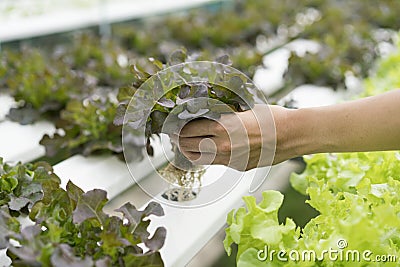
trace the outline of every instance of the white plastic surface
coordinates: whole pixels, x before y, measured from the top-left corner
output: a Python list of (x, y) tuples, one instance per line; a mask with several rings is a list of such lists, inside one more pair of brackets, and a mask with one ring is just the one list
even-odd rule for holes
[(9, 95), (0, 92), (0, 157), (3, 157), (5, 161), (17, 161), (28, 162), (44, 155), (46, 150), (39, 143), (39, 142), (44, 134), (53, 134), (56, 128), (49, 122), (41, 121), (31, 125), (21, 125), (18, 123), (9, 121), (6, 119), (9, 109), (15, 105), (14, 99)]
[(8, 95), (9, 94), (0, 93), (0, 121), (3, 121), (8, 113), (10, 108), (15, 104), (14, 98)]
[(290, 51), (285, 48), (281, 48), (263, 57), (263, 64), (264, 66), (257, 69), (253, 77), (253, 81), (258, 88), (263, 91), (265, 95), (271, 95), (283, 86), (284, 84), (283, 76), (288, 66), (288, 59), (290, 55)]
[(46, 150), (39, 143), (44, 134), (53, 134), (56, 128), (49, 122), (43, 121), (37, 122), (31, 125), (20, 125), (19, 123), (7, 121), (0, 122), (0, 156), (4, 158), (5, 161), (17, 161), (28, 162), (44, 155)]
[(5, 266), (10, 266), (12, 262), (11, 263), (11, 259), (6, 255), (7, 250), (6, 249), (2, 249), (1, 251), (0, 249), (0, 266), (4, 267)]
[(303, 85), (298, 87), (292, 91), (278, 102), (278, 104), (284, 104), (285, 101), (295, 101), (294, 105), (298, 108), (303, 108), (323, 106), (332, 105), (338, 102), (343, 99), (343, 94), (339, 91), (335, 91), (331, 88), (312, 85)]
[(285, 82), (284, 79), (284, 75), (288, 68), (289, 60), (292, 51), (298, 55), (298, 56), (303, 57), (307, 53), (313, 54), (318, 53), (320, 49), (320, 45), (316, 42), (311, 40), (301, 39), (297, 39), (287, 44), (280, 48), (268, 54), (263, 57), (263, 67), (258, 68), (253, 76), (253, 80), (256, 86), (261, 90), (267, 95), (271, 95), (283, 87)]

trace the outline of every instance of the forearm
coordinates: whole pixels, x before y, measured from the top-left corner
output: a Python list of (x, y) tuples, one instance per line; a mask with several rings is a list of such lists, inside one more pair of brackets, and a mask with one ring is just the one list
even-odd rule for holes
[(314, 153), (327, 152), (355, 152), (362, 151), (395, 150), (400, 149), (400, 90), (396, 90), (388, 93), (332, 106), (302, 109), (296, 110), (288, 110), (286, 114), (285, 123), (280, 122), (276, 122), (277, 132), (277, 149), (276, 153), (278, 162), (280, 157), (292, 157)]

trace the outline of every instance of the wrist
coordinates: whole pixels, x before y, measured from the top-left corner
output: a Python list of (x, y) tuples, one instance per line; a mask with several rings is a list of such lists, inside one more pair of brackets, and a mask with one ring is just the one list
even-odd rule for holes
[(318, 117), (312, 109), (283, 109), (280, 115), (274, 116), (276, 131), (276, 150), (274, 163), (278, 163), (285, 160), (296, 157), (309, 154), (321, 152), (323, 151), (325, 135), (318, 121)]

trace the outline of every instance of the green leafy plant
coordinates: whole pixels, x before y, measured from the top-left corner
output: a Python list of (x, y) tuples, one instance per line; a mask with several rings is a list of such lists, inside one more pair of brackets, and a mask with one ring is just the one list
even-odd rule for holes
[[(361, 254), (365, 251), (370, 251), (370, 255), (390, 255), (398, 259), (400, 255), (398, 234), (400, 227), (400, 222), (397, 217), (399, 210), (398, 205), (399, 201), (398, 192), (400, 184), (399, 180), (388, 178), (385, 184), (375, 184), (367, 178), (357, 186), (357, 193), (343, 192), (333, 193), (330, 187), (322, 181), (314, 182), (314, 186), (308, 188), (307, 192), (310, 197), (309, 204), (321, 213), (305, 225), (303, 229), (298, 228), (291, 219), (287, 219), (285, 223), (280, 223), (277, 218), (277, 212), (283, 201), (283, 196), (277, 191), (267, 191), (263, 193), (263, 200), (257, 205), (254, 197), (244, 197), (247, 208), (241, 208), (236, 211), (232, 211), (228, 216), (228, 227), (226, 231), (225, 248), (229, 255), (231, 251), (230, 245), (234, 243), (238, 244), (237, 266), (345, 266), (349, 264), (353, 266), (364, 266), (372, 263), (360, 256), (360, 260), (348, 260), (345, 256), (339, 259), (339, 254), (348, 255), (349, 251), (357, 251)], [(337, 259), (333, 261), (324, 251), (339, 250)], [(285, 254), (280, 254), (286, 261), (278, 258), (276, 254), (271, 257), (270, 251), (280, 252), (284, 250)], [(397, 266), (396, 262), (384, 262), (385, 266)], [(305, 251), (315, 253), (302, 259)], [(378, 262), (375, 266), (380, 266)]]
[(346, 73), (350, 72), (360, 78), (364, 78), (369, 75), (369, 71), (373, 66), (374, 61), (380, 56), (379, 46), (383, 43), (393, 43), (392, 36), (394, 32), (398, 28), (399, 20), (394, 18), (393, 10), (399, 7), (399, 3), (390, 1), (373, 1), (374, 9), (369, 6), (365, 5), (358, 1), (347, 1), (339, 4), (335, 1), (309, 1), (310, 3), (314, 2), (316, 8), (320, 14), (320, 20), (299, 34), (299, 38), (310, 39), (316, 41), (322, 46), (320, 52), (313, 54), (309, 53), (300, 57), (293, 53), (290, 59), (287, 76), (287, 82), (291, 83), (295, 86), (301, 84), (308, 83), (329, 86), (334, 88), (341, 87), (345, 88), (345, 79)]
[(72, 44), (65, 45), (56, 47), (47, 51), (26, 47), (19, 51), (7, 50), (2, 57), (0, 66), (7, 65), (7, 72), (0, 67), (0, 72), (6, 72), (3, 82), (12, 95), (20, 104), (18, 108), (11, 109), (8, 117), (23, 124), (28, 124), (44, 117), (56, 122), (60, 116), (60, 111), (66, 107), (69, 101), (79, 101), (97, 93), (101, 89), (109, 90), (118, 88), (128, 83), (129, 73), (128, 68), (130, 59), (133, 55), (110, 40), (102, 40), (94, 35), (82, 34), (76, 34)]
[(2, 158), (0, 158), (0, 206), (5, 207), (14, 215), (27, 214), (34, 203), (42, 198), (43, 194), (40, 182), (45, 179), (51, 180), (58, 179), (52, 172), (51, 166), (43, 162), (32, 164), (24, 164), (11, 165), (4, 163)]
[(10, 51), (6, 52), (5, 61), (8, 66), (6, 79), (6, 85), (12, 96), (20, 103), (20, 107), (11, 109), (8, 116), (13, 120), (21, 122), (23, 124), (28, 124), (38, 119), (40, 115), (46, 114), (52, 116), (64, 107), (68, 100), (73, 98), (85, 91), (82, 87), (83, 80), (66, 65), (47, 56), (40, 50), (27, 48), (17, 52)]
[[(162, 216), (163, 210), (159, 204), (152, 202), (142, 211), (137, 210), (132, 204), (127, 203), (115, 211), (123, 215), (119, 217), (106, 214), (103, 209), (107, 202), (106, 192), (98, 189), (85, 192), (69, 181), (65, 190), (60, 187), (60, 180), (53, 172), (50, 165), (44, 163), (8, 165), (0, 159), (0, 192), (2, 196), (0, 206), (0, 248), (7, 248), (7, 254), (11, 259), (14, 266), (141, 266), (164, 266), (159, 251), (163, 245), (166, 233), (165, 228), (159, 226), (151, 238), (147, 228), (150, 224), (149, 215)], [(30, 220), (27, 225), (20, 223), (22, 216), (28, 215)], [(144, 244), (144, 248), (138, 244)]]
[(103, 87), (116, 89), (130, 83), (130, 77), (129, 66), (131, 60), (137, 56), (130, 50), (123, 48), (123, 47), (112, 39), (101, 38), (93, 34), (83, 33), (74, 34), (72, 44), (60, 45), (54, 52), (54, 56), (63, 62), (82, 76), (85, 77), (87, 84), (91, 84), (97, 87)]
[(210, 58), (214, 58), (220, 55), (229, 54), (232, 59), (234, 67), (250, 76), (254, 74), (256, 67), (262, 64), (262, 55), (257, 49), (255, 45), (255, 41), (258, 34), (263, 33), (268, 35), (272, 34), (272, 29), (266, 25), (265, 21), (260, 18), (264, 16), (249, 4), (237, 3), (237, 7), (231, 7), (229, 4), (220, 8), (206, 7), (183, 12), (169, 16), (165, 16), (158, 19), (145, 20), (140, 22), (136, 22), (113, 25), (113, 31), (116, 38), (120, 40), (123, 45), (145, 56), (151, 55), (159, 59), (163, 62), (167, 62), (170, 54), (175, 50), (181, 47), (186, 47), (191, 53), (200, 52), (204, 54), (211, 55)]
[[(399, 212), (398, 204), (400, 200), (398, 193), (400, 186), (400, 154), (396, 152), (373, 152), (367, 153), (326, 154), (311, 156), (306, 159), (307, 169), (301, 174), (291, 174), (291, 185), (300, 192), (309, 196), (308, 203), (319, 212), (318, 216), (310, 220), (303, 228), (297, 227), (293, 221), (287, 218), (285, 223), (279, 223), (277, 215), (278, 211), (283, 201), (283, 197), (278, 191), (264, 191), (262, 201), (257, 205), (254, 197), (244, 197), (247, 208), (241, 208), (230, 213), (227, 220), (229, 226), (226, 230), (225, 249), (229, 255), (231, 251), (230, 245), (234, 243), (238, 244), (237, 266), (333, 266), (350, 264), (344, 257), (333, 262), (323, 251), (336, 250), (342, 251), (343, 255), (349, 251), (371, 251), (371, 255), (390, 255), (398, 258), (400, 255), (398, 234), (400, 227), (400, 220), (396, 217)], [(287, 253), (284, 257), (290, 261), (281, 261), (275, 256), (263, 258), (266, 246), (270, 252), (283, 250)], [(316, 257), (304, 260), (297, 255), (303, 255), (304, 251), (314, 251)], [(369, 263), (361, 258), (361, 261), (351, 261), (352, 266), (364, 266)], [(341, 240), (346, 243), (348, 247), (340, 249), (337, 244)], [(386, 262), (384, 266), (396, 266), (397, 262)], [(300, 254), (293, 254), (291, 259), (288, 254), (293, 250)], [(263, 251), (259, 260), (259, 251)]]
[(370, 179), (372, 183), (376, 184), (385, 183), (390, 177), (397, 180), (400, 176), (399, 161), (399, 154), (394, 152), (375, 152), (373, 153), (353, 153), (331, 154), (320, 154), (305, 158), (307, 165), (306, 170), (301, 174), (292, 174), (291, 179), (291, 183), (294, 188), (301, 193), (306, 194), (307, 189), (313, 186), (314, 182), (319, 181), (329, 185), (330, 189), (336, 193), (342, 191), (356, 193), (356, 186), (366, 177)]
[[(117, 103), (116, 92), (120, 86), (129, 84), (130, 74), (128, 70), (129, 63), (132, 53), (121, 48), (115, 43), (110, 40), (103, 40), (93, 35), (87, 34), (76, 34), (72, 43), (56, 47), (49, 53), (36, 49), (25, 48), (21, 56), (18, 52), (8, 51), (2, 57), (1, 66), (8, 64), (9, 68), (5, 79), (7, 87), (16, 100), (20, 102), (20, 107), (11, 109), (8, 117), (23, 124), (31, 123), (39, 119), (47, 118), (54, 122), (58, 130), (53, 136), (45, 135), (40, 143), (45, 146), (47, 156), (52, 157), (56, 155), (62, 158), (78, 153), (85, 155), (100, 153), (112, 153), (121, 155), (122, 150), (121, 139), (121, 127), (114, 126), (112, 122), (116, 112)], [(141, 155), (140, 148), (137, 156)]]
[(369, 96), (374, 95), (392, 90), (395, 88), (400, 88), (400, 76), (399, 78), (400, 70), (399, 64), (400, 60), (400, 44), (399, 35), (397, 35), (397, 45), (395, 50), (391, 53), (385, 57), (377, 61), (375, 68), (375, 72), (371, 76), (365, 80), (364, 85), (365, 90), (362, 94), (362, 96)]
[(231, 51), (245, 49), (254, 53), (264, 53), (284, 45), (297, 38), (313, 40), (321, 45), (321, 49), (318, 53), (299, 56), (295, 53), (291, 55), (287, 74), (285, 78), (285, 87), (293, 88), (301, 84), (308, 83), (335, 87), (345, 87), (345, 74), (351, 72), (356, 76), (362, 78), (366, 77), (373, 64), (374, 60), (380, 55), (380, 46), (384, 43), (392, 43), (391, 34), (400, 27), (400, 22), (395, 11), (399, 9), (399, 3), (395, 1), (381, 1), (375, 0), (368, 5), (356, 0), (341, 2), (334, 1), (308, 0), (287, 1), (277, 0), (260, 1), (256, 0), (246, 1), (232, 1), (217, 6), (201, 8), (168, 16), (155, 20), (145, 21), (140, 23), (120, 24), (113, 27), (116, 37), (131, 49), (135, 49), (144, 56), (150, 53), (166, 61), (169, 53), (177, 47), (182, 46), (186, 47), (191, 51), (206, 50), (215, 55), (222, 50), (231, 55), (235, 66), (251, 76), (254, 72), (253, 64), (260, 65), (262, 60), (253, 61), (251, 56), (240, 65)]
[[(117, 154), (122, 160), (123, 156), (122, 153), (123, 149), (122, 144), (122, 129), (121, 124), (114, 124), (115, 117), (123, 115), (124, 110), (117, 106), (120, 104), (126, 105), (135, 92), (134, 88), (140, 86), (143, 77), (138, 77), (133, 83), (131, 87), (124, 87), (117, 92), (112, 88), (97, 88), (97, 90), (92, 90), (92, 94), (78, 99), (71, 99), (63, 110), (60, 111), (60, 117), (56, 122), (56, 126), (60, 132), (51, 135), (45, 135), (40, 142), (46, 149), (46, 155), (51, 157), (60, 154), (64, 157), (79, 153), (86, 156), (101, 153), (108, 153)], [(129, 145), (134, 155), (130, 160), (139, 160), (143, 158), (142, 150), (145, 146), (141, 140), (144, 139), (139, 137), (132, 140)], [(136, 64), (131, 68), (134, 73), (136, 68), (143, 68), (147, 71), (161, 63), (155, 60), (151, 63), (144, 59), (136, 58)], [(139, 75), (145, 75), (145, 71)], [(154, 69), (151, 71), (158, 71)], [(132, 80), (132, 73), (130, 77)]]
[(46, 149), (46, 155), (51, 157), (61, 153), (68, 155), (79, 153), (86, 156), (92, 154), (103, 152), (113, 153), (118, 154), (122, 153), (121, 134), (122, 128), (112, 124), (113, 120), (116, 113), (117, 105), (115, 94), (110, 90), (106, 90), (102, 89), (90, 96), (81, 100), (72, 100), (68, 102), (64, 110), (61, 111), (60, 118), (57, 122), (56, 127), (62, 131), (51, 136), (45, 135), (40, 142)]

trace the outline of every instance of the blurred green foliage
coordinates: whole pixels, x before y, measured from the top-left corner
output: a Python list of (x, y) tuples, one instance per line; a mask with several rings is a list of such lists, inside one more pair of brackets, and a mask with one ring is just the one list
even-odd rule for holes
[(375, 71), (369, 78), (365, 80), (364, 84), (365, 90), (361, 96), (369, 96), (378, 94), (392, 90), (400, 87), (400, 38), (397, 41), (397, 49), (393, 52), (385, 57), (379, 60), (376, 65)]

